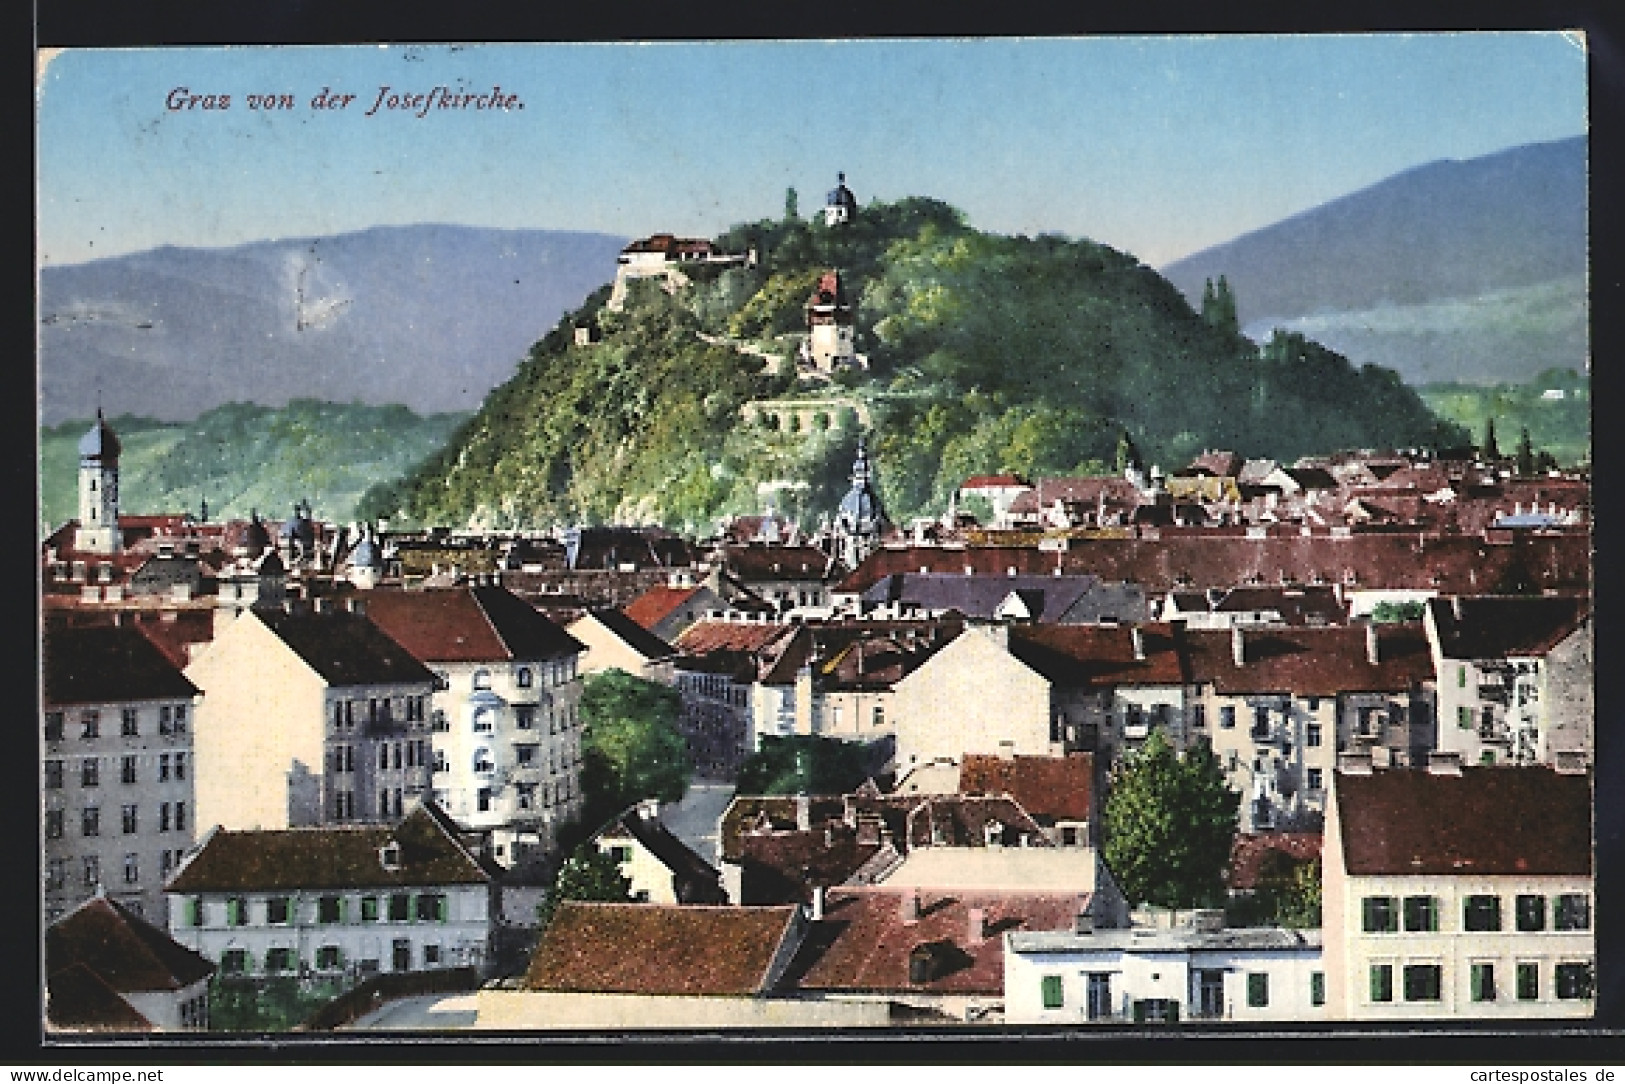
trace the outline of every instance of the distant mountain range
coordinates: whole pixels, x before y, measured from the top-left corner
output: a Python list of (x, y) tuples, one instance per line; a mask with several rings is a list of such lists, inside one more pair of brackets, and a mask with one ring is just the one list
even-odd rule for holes
[(48, 425), (93, 412), (98, 388), (106, 411), (186, 421), (223, 402), (246, 401), (277, 407), (295, 398), (406, 405), (420, 414), (473, 410), (491, 389), (508, 380), (529, 346), (565, 312), (614, 276), (616, 255), (627, 239), (597, 233), (417, 225), (378, 228), (323, 237), (266, 241), (215, 249), (166, 247), (86, 263), (42, 268), (40, 279), (40, 385), (42, 421)]
[(1587, 270), (1587, 143), (1584, 137), (1523, 146), (1471, 160), (1433, 162), (1170, 264), (1162, 273), (1196, 304), (1206, 281), (1224, 275), (1233, 289), (1243, 330), (1256, 340), (1278, 326), (1303, 333), (1360, 363), (1373, 363), (1395, 369), (1411, 383), (1524, 381), (1553, 366), (1585, 371), (1588, 357)]

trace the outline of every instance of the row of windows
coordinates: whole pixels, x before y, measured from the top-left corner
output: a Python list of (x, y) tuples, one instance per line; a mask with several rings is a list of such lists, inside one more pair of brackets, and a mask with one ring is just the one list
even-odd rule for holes
[[(1086, 999), (1085, 1003), (1086, 1015), (1091, 1019), (1101, 1019), (1111, 1015), (1111, 972), (1090, 972), (1084, 974)], [(1262, 972), (1246, 973), (1246, 1001), (1249, 1008), (1267, 1008), (1270, 1003), (1270, 974)], [(1064, 1006), (1063, 976), (1058, 975), (1041, 976), (1041, 997), (1045, 1009), (1058, 1009)], [(1310, 972), (1310, 1003), (1315, 1006), (1324, 1006), (1326, 999), (1325, 972)], [(1219, 999), (1215, 999), (1212, 1003), (1199, 1006), (1199, 1011), (1217, 1015)], [(1208, 994), (1204, 991), (1203, 998), (1205, 1003)]]
[[(294, 949), (285, 946), (267, 949), (263, 960), (265, 973), (290, 973), (299, 969), (302, 962)], [(341, 971), (348, 962), (341, 946), (328, 944), (317, 947), (313, 959), (314, 969), (318, 971)], [(220, 961), (220, 969), (223, 974), (236, 975), (246, 974), (253, 970), (253, 958), (246, 949), (233, 948), (223, 951)], [(406, 940), (396, 940), (393, 945), (392, 961), (396, 970), (409, 970), (412, 966), (412, 943)], [(438, 967), (443, 961), (442, 947), (436, 944), (422, 945), (422, 962), (425, 967)], [(357, 962), (363, 971), (379, 970), (379, 961), (375, 959), (362, 959)]]
[[(56, 891), (64, 889), (68, 880), (69, 859), (62, 857), (55, 857), (47, 860), (44, 871), (44, 883), (46, 891)], [(101, 884), (100, 856), (94, 855), (85, 855), (80, 858), (81, 881), (85, 888), (93, 889)], [(126, 853), (123, 858), (123, 883), (128, 886), (137, 886), (140, 882), (141, 859), (138, 853)], [(184, 849), (166, 849), (160, 853), (161, 876), (166, 878), (180, 862), (185, 853)]]
[[(429, 766), (431, 743), (426, 739), (404, 741), (386, 742), (378, 744), (377, 765), (379, 770), (399, 770)], [(355, 746), (347, 744), (331, 746), (328, 757), (329, 770), (335, 774), (353, 774), (356, 770)]]
[[(544, 683), (552, 686), (563, 685), (576, 676), (576, 659), (571, 657), (542, 665)], [(517, 688), (531, 688), (535, 683), (536, 672), (529, 666), (520, 666), (514, 671), (514, 682)], [(492, 675), (490, 670), (479, 669), (472, 676), (472, 688), (476, 690), (490, 690), (492, 686)], [(443, 671), (436, 673), (443, 687), (449, 687), (449, 674)]]
[[(380, 819), (403, 816), (405, 794), (400, 787), (392, 790), (384, 789), (378, 792), (378, 815)], [(335, 821), (347, 821), (355, 819), (355, 792), (348, 790), (333, 790), (332, 795), (332, 816)]]
[[(156, 754), (156, 781), (186, 780), (187, 776), (188, 753), (178, 752)], [(89, 756), (79, 762), (80, 785), (84, 787), (98, 787), (101, 780), (101, 759)], [(46, 789), (62, 789), (65, 778), (65, 761), (58, 759), (48, 759), (43, 762), (44, 772), (44, 785)], [(140, 782), (140, 758), (136, 755), (125, 755), (120, 758), (120, 783), (132, 786)]]
[[(158, 803), (157, 830), (161, 832), (175, 831), (184, 832), (188, 830), (188, 814), (186, 801)], [(49, 809), (45, 811), (44, 830), (46, 839), (60, 839), (65, 836), (66, 812), (61, 809)], [(81, 835), (85, 837), (100, 837), (102, 822), (100, 807), (88, 806), (81, 810)], [(139, 806), (135, 804), (121, 805), (120, 820), (122, 834), (129, 835), (138, 834), (142, 820)]]
[[(1407, 964), (1400, 967), (1401, 994), (1405, 1002), (1436, 1002), (1442, 999), (1442, 966), (1438, 964)], [(1552, 970), (1551, 995), (1560, 1000), (1588, 999), (1594, 996), (1594, 966), (1588, 962), (1558, 963)], [(1502, 998), (1494, 963), (1471, 963), (1469, 974), (1469, 997), (1474, 1002), (1492, 1002)], [(1517, 1001), (1541, 1000), (1541, 968), (1538, 962), (1519, 962), (1514, 965), (1514, 978), (1511, 992)], [(1369, 1001), (1376, 1003), (1389, 1003), (1395, 1000), (1395, 965), (1384, 963), (1369, 965)]]
[(371, 724), (391, 724), (396, 721), (396, 701), (401, 702), (399, 717), (404, 723), (426, 720), (426, 696), (386, 697), (371, 697), (364, 701), (358, 698), (333, 701), (332, 707), (332, 725), (334, 730), (350, 732), (359, 720)]
[[(163, 735), (178, 735), (187, 733), (188, 721), (188, 707), (184, 704), (160, 706), (158, 710), (158, 734)], [(65, 737), (66, 722), (65, 713), (61, 711), (46, 711), (44, 715), (44, 739), (48, 742), (62, 742)], [(101, 711), (87, 710), (78, 713), (81, 740), (95, 740), (101, 737)], [(141, 721), (139, 708), (127, 707), (120, 709), (120, 735), (126, 737), (141, 737)]]
[[(301, 924), (334, 925), (385, 921), (392, 922), (445, 922), (448, 918), (448, 898), (443, 892), (362, 895), (354, 908), (349, 897), (337, 893), (316, 897), (314, 909), (305, 911), (310, 921)], [(273, 896), (265, 899), (262, 903), (242, 897), (230, 897), (225, 900), (224, 924), (228, 926), (248, 926), (251, 922), (250, 910), (256, 911), (263, 925), (293, 925), (299, 917), (294, 896)], [(193, 927), (208, 925), (204, 898), (195, 896), (188, 899), (186, 905), (186, 924)]]
[[(1402, 920), (1406, 932), (1433, 932), (1439, 929), (1440, 913), (1439, 900), (1434, 896), (1418, 895), (1400, 898), (1385, 896), (1370, 896), (1362, 898), (1362, 930), (1367, 933), (1400, 932)], [(1463, 901), (1462, 929), (1469, 932), (1495, 932), (1503, 929), (1502, 901), (1499, 895), (1468, 895)], [(1588, 930), (1591, 924), (1589, 895), (1582, 893), (1559, 894), (1550, 906), (1550, 928), (1560, 931)], [(1541, 894), (1518, 894), (1514, 903), (1514, 928), (1520, 932), (1539, 932), (1548, 929), (1548, 899)]]

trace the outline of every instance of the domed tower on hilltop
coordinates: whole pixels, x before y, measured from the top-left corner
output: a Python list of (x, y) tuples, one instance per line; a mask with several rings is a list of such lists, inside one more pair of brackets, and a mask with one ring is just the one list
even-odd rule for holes
[(874, 482), (865, 440), (860, 437), (851, 476), (851, 487), (839, 504), (833, 527), (836, 557), (850, 569), (854, 569), (879, 545), (882, 534), (889, 523)]
[(119, 457), (122, 446), (98, 407), (95, 424), (79, 442), (79, 516), (74, 538), (75, 549), (92, 554), (115, 554), (122, 548), (122, 536), (118, 522), (119, 500)]
[(856, 216), (858, 206), (855, 196), (845, 184), (845, 175), (842, 171), (838, 176), (838, 186), (828, 193), (823, 211), (825, 226), (835, 226), (849, 221)]

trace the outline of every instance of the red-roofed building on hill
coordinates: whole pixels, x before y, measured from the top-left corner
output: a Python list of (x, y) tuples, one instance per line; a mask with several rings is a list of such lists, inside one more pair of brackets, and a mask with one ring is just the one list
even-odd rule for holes
[(991, 521), (985, 526), (996, 527), (1008, 526), (1008, 517), (1011, 504), (1019, 497), (1033, 490), (1031, 483), (1015, 474), (995, 474), (991, 475), (977, 475), (966, 478), (957, 491), (959, 501), (978, 499), (987, 501), (992, 514)]
[(483, 585), (443, 589), (367, 592), (364, 602), (368, 618), (437, 676), (431, 707), (434, 800), (466, 828), (491, 833), (491, 854), (505, 866), (517, 865), (529, 854), (539, 857), (555, 845), (557, 827), (580, 814), (579, 661), (585, 646), (528, 603), (501, 586)]
[(45, 930), (45, 969), (47, 976), (46, 1022), (51, 1029), (108, 1031), (195, 1030), (208, 1028), (208, 986), (217, 968), (208, 959), (175, 941), (166, 932), (114, 900), (99, 893), (52, 923)]
[(50, 922), (103, 889), (129, 911), (164, 921), (163, 882), (193, 841), (195, 825), (193, 727), (201, 705), (200, 688), (135, 627), (125, 626), (46, 628), (42, 645), (42, 693), (41, 794), (43, 801), (44, 915)]
[(1461, 767), (1443, 760), (1425, 770), (1338, 772), (1327, 817), (1323, 861), (1323, 925), (1329, 1008), (1334, 1018), (1373, 1021), (1440, 1019), (1588, 1018), (1594, 1013), (1595, 963), (1592, 786), (1588, 774), (1560, 772), (1548, 767)]

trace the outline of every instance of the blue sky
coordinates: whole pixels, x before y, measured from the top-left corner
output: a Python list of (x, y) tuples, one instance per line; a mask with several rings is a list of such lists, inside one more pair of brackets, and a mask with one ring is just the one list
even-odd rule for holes
[[(795, 186), (806, 215), (843, 170), (860, 201), (926, 194), (955, 204), (982, 230), (1087, 236), (1160, 265), (1437, 158), (1464, 158), (1586, 132), (1584, 44), (1557, 33), (1273, 37), (913, 40), (453, 46), (252, 47), (67, 51), (51, 60), (37, 90), (38, 237), (42, 263), (71, 263), (168, 244), (206, 246), (419, 222), (605, 231), (632, 236), (663, 230), (702, 235), (782, 211), (786, 187)], [(384, 85), (414, 93), (434, 88), (518, 94), (522, 110), (362, 116)], [(227, 111), (169, 111), (165, 97), (177, 88), (232, 96)], [(314, 112), (307, 104), (324, 86), (358, 96), (346, 110)], [(296, 109), (272, 113), (248, 109), (248, 93), (294, 94)]]

